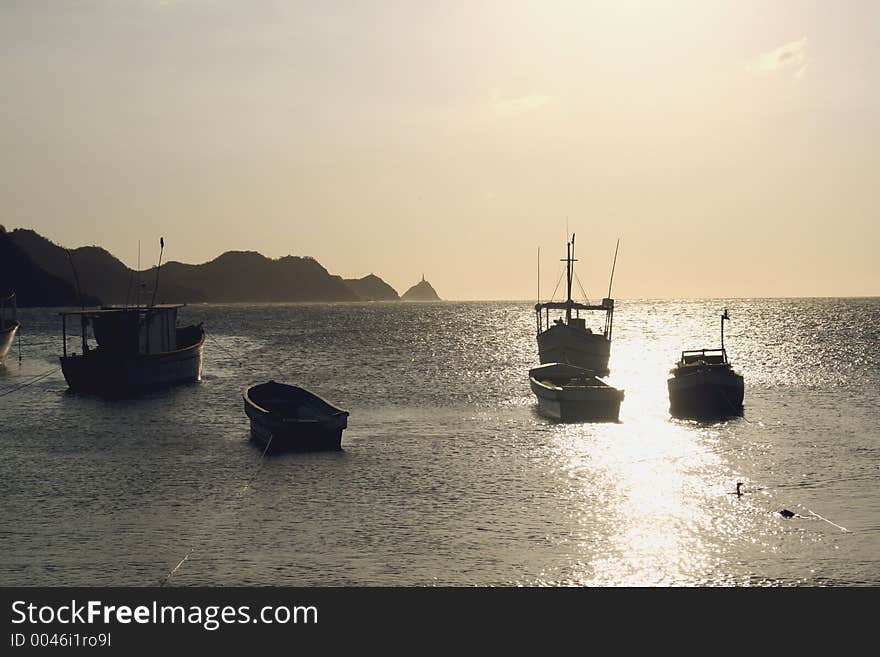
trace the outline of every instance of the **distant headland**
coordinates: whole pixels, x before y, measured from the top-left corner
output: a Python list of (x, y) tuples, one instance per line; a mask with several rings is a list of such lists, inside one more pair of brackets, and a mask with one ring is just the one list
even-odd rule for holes
[(372, 273), (359, 279), (346, 279), (330, 273), (314, 258), (293, 256), (271, 259), (253, 251), (229, 251), (206, 263), (195, 265), (172, 261), (162, 265), (157, 276), (156, 266), (139, 272), (129, 268), (109, 252), (99, 246), (86, 246), (68, 250), (29, 229), (18, 229), (8, 232), (0, 226), (0, 291), (16, 291), (19, 306), (58, 306), (150, 303), (156, 287), (155, 301), (164, 303), (225, 302), (297, 302), (390, 301), (428, 298), (439, 299), (430, 284), (423, 280), (400, 297), (393, 287)]

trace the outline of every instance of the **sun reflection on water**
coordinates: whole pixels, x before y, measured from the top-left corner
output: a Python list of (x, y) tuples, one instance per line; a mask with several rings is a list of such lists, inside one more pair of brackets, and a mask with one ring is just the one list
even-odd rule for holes
[(669, 418), (666, 379), (680, 347), (653, 335), (648, 326), (621, 338), (615, 346), (609, 383), (626, 391), (619, 424), (557, 424), (556, 457), (571, 480), (579, 482), (578, 552), (572, 555), (568, 573), (544, 573), (539, 584), (651, 586), (735, 583), (725, 567), (725, 541), (739, 541), (746, 524), (753, 523), (760, 513), (733, 493), (738, 475), (725, 463), (723, 437), (729, 435), (730, 423), (706, 424)]

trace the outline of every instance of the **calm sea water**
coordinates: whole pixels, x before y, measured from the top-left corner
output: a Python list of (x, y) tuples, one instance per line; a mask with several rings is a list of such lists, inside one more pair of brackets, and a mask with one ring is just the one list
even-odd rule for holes
[[(627, 391), (618, 424), (556, 424), (537, 416), (526, 373), (537, 361), (532, 303), (502, 302), (410, 304), (198, 305), (184, 308), (183, 321), (205, 322), (208, 333), (203, 382), (120, 402), (69, 393), (60, 371), (0, 399), (1, 581), (3, 585), (155, 585), (192, 550), (169, 583), (176, 585), (880, 585), (880, 299), (788, 299), (782, 300), (618, 301), (609, 381)], [(352, 412), (341, 453), (267, 455), (249, 442), (241, 387), (272, 378), (310, 387)], [(715, 425), (674, 420), (667, 415), (666, 375), (682, 349), (718, 346), (719, 312), (731, 309), (726, 341), (733, 364), (746, 376), (745, 417)], [(0, 394), (57, 365), (61, 323), (52, 310), (24, 310), (21, 366), (15, 348), (0, 379)], [(800, 515), (788, 521), (776, 513), (784, 507)], [(745, 483), (745, 497), (732, 496), (737, 480)]]

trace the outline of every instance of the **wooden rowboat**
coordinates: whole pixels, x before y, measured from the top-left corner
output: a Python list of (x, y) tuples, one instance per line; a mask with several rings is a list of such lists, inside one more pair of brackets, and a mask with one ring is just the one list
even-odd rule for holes
[(271, 381), (248, 387), (243, 391), (244, 409), (250, 421), (252, 438), (257, 443), (275, 450), (307, 451), (312, 450), (341, 450), (342, 431), (347, 427), (348, 412), (333, 405), (317, 395), (301, 387)]
[(624, 397), (624, 391), (615, 388), (598, 379), (592, 371), (566, 363), (551, 363), (529, 370), (530, 386), (538, 401), (538, 410), (543, 415), (564, 422), (582, 422), (586, 421), (609, 422), (618, 421), (620, 405)]

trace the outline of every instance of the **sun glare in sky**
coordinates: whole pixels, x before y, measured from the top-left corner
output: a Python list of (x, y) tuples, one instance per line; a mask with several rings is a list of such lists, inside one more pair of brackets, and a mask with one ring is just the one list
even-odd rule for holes
[(578, 234), (578, 275), (596, 298), (606, 282), (616, 239), (622, 238), (614, 295), (625, 297), (878, 295), (876, 154), (880, 148), (880, 46), (876, 36), (880, 7), (877, 3), (769, 2), (339, 2), (291, 3), (200, 0), (117, 2), (94, 0), (81, 2), (8, 2), (0, 6), (0, 69), (7, 93), (1, 110), (0, 215), (7, 228), (30, 227), (64, 246), (99, 244), (133, 267), (139, 239), (150, 244), (165, 235), (166, 259), (202, 263), (227, 250), (256, 250), (268, 256), (311, 255), (333, 273), (349, 278), (375, 273), (401, 292), (425, 275), (442, 297), (451, 299), (534, 298), (536, 248), (542, 247), (545, 282), (555, 278), (568, 229)]

